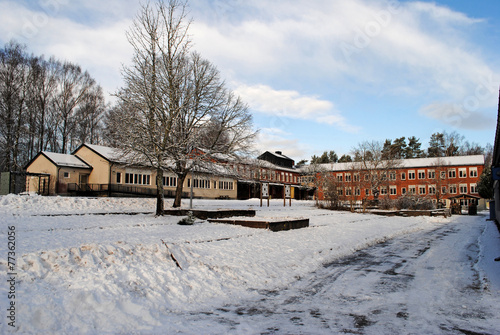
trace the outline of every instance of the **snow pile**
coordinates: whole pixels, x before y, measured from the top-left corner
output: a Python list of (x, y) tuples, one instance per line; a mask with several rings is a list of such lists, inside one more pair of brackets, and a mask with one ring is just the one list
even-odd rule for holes
[[(199, 220), (192, 226), (178, 226), (179, 217), (156, 217), (152, 214), (122, 215), (94, 215), (90, 213), (148, 212), (155, 208), (153, 199), (107, 198), (22, 197), (9, 195), (0, 198), (0, 213), (3, 217), (2, 234), (6, 234), (8, 226), (16, 226), (17, 282), (18, 330), (24, 333), (53, 332), (98, 334), (107, 333), (153, 332), (161, 329), (163, 333), (196, 332), (183, 322), (183, 313), (250, 298), (257, 295), (259, 290), (283, 289), (301, 277), (318, 269), (322, 264), (392, 238), (413, 232), (433, 229), (439, 225), (448, 223), (455, 218), (410, 217), (404, 218), (356, 214), (315, 209), (312, 202), (294, 202), (291, 207), (283, 208), (283, 201), (273, 201), (271, 207), (258, 207), (258, 200), (240, 201), (195, 201), (196, 208), (213, 209), (220, 208), (257, 209), (257, 219), (310, 218), (310, 228), (278, 232), (220, 224)], [(37, 215), (50, 213), (80, 214), (54, 217)], [(0, 272), (7, 273), (7, 262), (0, 259)], [(7, 295), (7, 288), (2, 285), (0, 294), (4, 299)], [(2, 255), (7, 253), (5, 242), (1, 248)], [(171, 258), (172, 253), (179, 264), (180, 269)]]

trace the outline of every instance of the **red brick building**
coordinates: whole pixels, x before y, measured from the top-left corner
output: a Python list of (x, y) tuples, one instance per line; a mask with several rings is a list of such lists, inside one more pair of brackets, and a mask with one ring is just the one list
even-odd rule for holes
[(477, 204), (480, 198), (477, 189), (477, 183), (484, 168), (484, 155), (479, 155), (447, 157), (433, 158), (423, 158), (400, 160), (391, 164), (382, 161), (377, 167), (370, 168), (362, 167), (360, 163), (337, 163), (320, 165), (322, 171), (316, 174), (318, 190), (317, 195), (321, 201), (325, 198), (326, 188), (334, 188), (342, 201), (347, 202), (361, 203), (362, 201), (387, 198), (394, 199), (406, 195), (414, 195), (428, 198), (434, 202), (448, 206), (453, 202), (457, 202), (463, 205), (467, 205), (473, 202)]

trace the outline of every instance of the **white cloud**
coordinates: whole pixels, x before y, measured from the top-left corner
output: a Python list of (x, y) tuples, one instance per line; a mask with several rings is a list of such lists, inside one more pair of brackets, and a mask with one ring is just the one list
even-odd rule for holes
[[(349, 85), (355, 90), (366, 88), (376, 94), (380, 92), (411, 92), (412, 96), (419, 95), (428, 95), (446, 100), (460, 100), (474, 90), (481, 78), (495, 72), (481, 56), (481, 52), (464, 34), (470, 27), (483, 21), (431, 2), (411, 1), (407, 2), (354, 0), (350, 1), (296, 1), (292, 7), (287, 1), (262, 1), (256, 0), (223, 7), (202, 7), (203, 12), (198, 12), (193, 27), (196, 48), (227, 73), (264, 78), (301, 78), (297, 85), (303, 85), (303, 80), (330, 86)], [(217, 10), (228, 17), (213, 18)], [(495, 98), (488, 100), (490, 106), (495, 104)]]
[(469, 110), (462, 105), (450, 103), (433, 103), (423, 108), (419, 111), (421, 115), (437, 120), (448, 126), (456, 128), (474, 130), (482, 130), (489, 129), (491, 125), (496, 123), (496, 121), (492, 116), (473, 110)]
[(267, 151), (275, 152), (273, 151), (282, 151), (284, 155), (285, 155), (297, 161), (302, 157), (306, 157), (306, 150), (301, 143), (301, 140), (296, 138), (289, 138), (293, 135), (283, 131), (282, 129), (274, 128), (262, 128), (258, 134), (255, 149), (260, 153)]
[(308, 120), (340, 127), (344, 130), (354, 132), (357, 128), (349, 125), (339, 111), (336, 110), (333, 103), (326, 100), (322, 100), (315, 96), (311, 96), (301, 95), (299, 92), (291, 90), (276, 90), (266, 85), (261, 84), (252, 86), (244, 85), (240, 85), (235, 89), (235, 93), (241, 96), (243, 100), (249, 104), (251, 109), (265, 114), (296, 119)]

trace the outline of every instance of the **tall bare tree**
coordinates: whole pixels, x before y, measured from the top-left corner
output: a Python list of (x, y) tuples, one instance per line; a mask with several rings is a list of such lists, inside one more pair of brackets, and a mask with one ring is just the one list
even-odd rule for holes
[(19, 154), (24, 125), (26, 118), (25, 112), (26, 86), (28, 81), (27, 60), (27, 55), (24, 47), (11, 41), (4, 49), (0, 50), (0, 129), (1, 163), (3, 168), (10, 171), (19, 170), (22, 166), (19, 158)]
[[(213, 65), (198, 54), (190, 52), (190, 40), (188, 34), (190, 22), (187, 18), (187, 4), (180, 0), (158, 1), (153, 4), (147, 4), (142, 7), (127, 35), (128, 39), (134, 50), (132, 65), (123, 69), (125, 85), (117, 94), (121, 110), (114, 110), (113, 117), (120, 120), (109, 133), (114, 135), (114, 140), (132, 163), (152, 166), (156, 170), (157, 199), (156, 214), (162, 214), (164, 205), (163, 190), (163, 171), (167, 170), (177, 174), (178, 178), (176, 197), (173, 206), (180, 207), (183, 184), (188, 173), (217, 154), (231, 155), (248, 148), (253, 137), (251, 116), (246, 105), (226, 88), (217, 69)], [(108, 122), (112, 127), (114, 122)]]
[(77, 125), (76, 118), (76, 113), (77, 107), (84, 98), (87, 92), (95, 83), (94, 81), (87, 72), (83, 72), (79, 66), (68, 62), (65, 62), (60, 68), (60, 72), (58, 75), (58, 90), (56, 98), (54, 100), (55, 107), (60, 121), (58, 127), (61, 138), (61, 144), (60, 153), (67, 153), (68, 145), (72, 132), (74, 131)]

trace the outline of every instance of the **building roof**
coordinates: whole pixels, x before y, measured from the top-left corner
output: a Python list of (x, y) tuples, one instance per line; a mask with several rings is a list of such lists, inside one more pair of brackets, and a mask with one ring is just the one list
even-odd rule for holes
[(90, 169), (93, 168), (79, 158), (73, 155), (67, 154), (63, 154), (43, 151), (40, 153), (46, 157), (57, 166), (64, 167), (68, 167), (83, 168)]
[[(416, 168), (421, 167), (444, 166), (458, 166), (481, 165), (485, 163), (483, 155), (471, 155), (469, 156), (437, 157), (421, 158), (405, 159), (400, 161), (395, 168)], [(345, 171), (352, 170), (355, 162), (350, 162), (346, 163), (336, 163), (318, 164), (317, 170), (322, 171)], [(301, 167), (301, 172), (314, 171), (311, 166)]]
[(408, 167), (406, 168), (415, 167), (443, 166), (449, 166), (472, 165), (484, 165), (484, 155), (470, 155), (468, 156), (463, 156), (441, 157), (419, 158), (402, 160), (402, 167)]
[(85, 146), (92, 150), (101, 156), (109, 161), (116, 162), (124, 160), (122, 159), (121, 159), (119, 150), (115, 148), (104, 146), (85, 143), (81, 146)]

